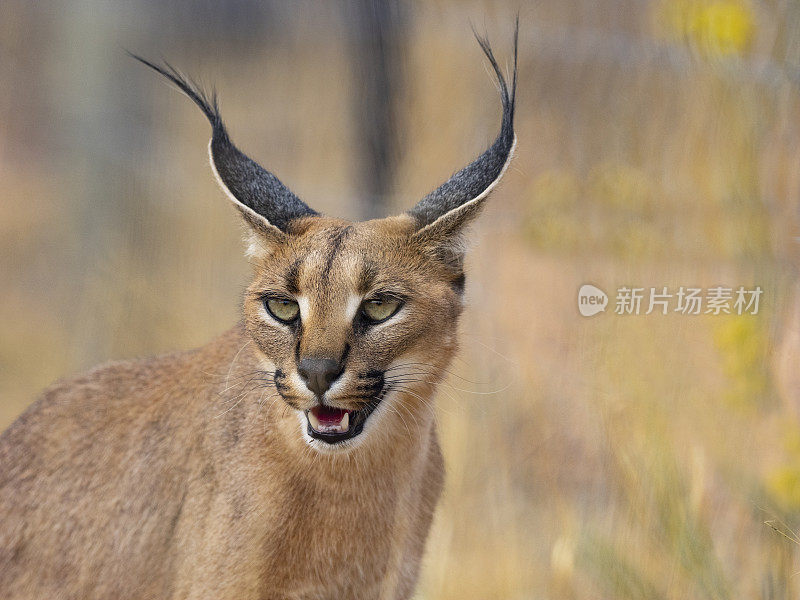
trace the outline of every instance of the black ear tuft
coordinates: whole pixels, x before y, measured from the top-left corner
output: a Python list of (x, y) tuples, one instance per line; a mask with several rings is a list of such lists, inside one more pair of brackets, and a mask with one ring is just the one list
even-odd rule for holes
[(197, 104), (206, 116), (211, 124), (215, 134), (219, 131), (220, 134), (227, 135), (219, 111), (216, 91), (212, 89), (210, 98), (198, 84), (165, 61), (163, 65), (156, 64), (135, 54), (128, 52), (131, 57), (157, 72), (173, 83), (182, 92)]
[[(483, 199), (499, 181), (511, 159), (516, 140), (514, 129), (515, 95), (516, 95), (519, 18), (517, 17), (514, 35), (514, 55), (513, 72), (510, 90), (487, 38), (473, 31), (480, 46), (491, 65), (499, 84), (502, 106), (502, 116), (500, 133), (492, 145), (472, 163), (456, 173), (446, 182), (425, 197), (408, 213), (416, 220), (418, 228), (424, 228), (446, 214), (459, 208), (472, 201)], [(472, 217), (475, 211), (468, 211)]]
[(278, 178), (241, 152), (231, 141), (220, 114), (216, 92), (212, 91), (210, 96), (195, 82), (182, 74), (167, 62), (162, 65), (155, 64), (137, 55), (128, 53), (135, 59), (162, 75), (171, 82), (200, 108), (212, 125), (212, 138), (210, 144), (210, 152), (212, 165), (221, 185), (231, 199), (264, 218), (271, 225), (286, 232), (291, 221), (297, 218), (316, 215), (316, 211), (310, 208), (292, 193)]

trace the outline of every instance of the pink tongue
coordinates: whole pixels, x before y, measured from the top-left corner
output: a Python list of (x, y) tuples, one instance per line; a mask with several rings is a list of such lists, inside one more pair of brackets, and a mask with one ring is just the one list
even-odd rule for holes
[(344, 417), (344, 415), (350, 413), (347, 410), (318, 405), (312, 408), (311, 411), (321, 424), (326, 425), (338, 425)]

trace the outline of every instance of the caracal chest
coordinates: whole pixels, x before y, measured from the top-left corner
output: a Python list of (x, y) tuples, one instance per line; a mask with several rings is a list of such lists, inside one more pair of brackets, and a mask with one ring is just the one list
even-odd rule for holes
[[(400, 577), (400, 567), (406, 557), (409, 535), (414, 526), (411, 507), (414, 501), (408, 485), (401, 487), (394, 482), (366, 476), (359, 480), (347, 476), (337, 483), (326, 478), (315, 479), (310, 472), (290, 479), (289, 484), (274, 492), (260, 522), (245, 526), (244, 535), (255, 534), (260, 538), (251, 548), (260, 556), (252, 557), (262, 563), (261, 582), (269, 597), (311, 600), (347, 598), (391, 598)], [(254, 511), (250, 517), (257, 519), (259, 511)]]

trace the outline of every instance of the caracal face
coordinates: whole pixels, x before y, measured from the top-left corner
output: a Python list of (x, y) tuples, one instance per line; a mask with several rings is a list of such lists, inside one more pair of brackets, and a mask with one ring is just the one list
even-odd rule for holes
[(459, 264), (448, 264), (413, 239), (414, 220), (403, 216), (357, 223), (316, 216), (294, 222), (288, 240), (251, 239), (251, 256), (257, 272), (245, 298), (246, 325), (254, 346), (263, 358), (264, 377), (273, 381), (277, 399), (298, 415), (295, 436), (302, 437), (313, 449), (324, 452), (348, 451), (384, 428), (404, 428), (417, 412), (418, 406), (455, 352), (457, 319), (462, 309), (463, 273)]

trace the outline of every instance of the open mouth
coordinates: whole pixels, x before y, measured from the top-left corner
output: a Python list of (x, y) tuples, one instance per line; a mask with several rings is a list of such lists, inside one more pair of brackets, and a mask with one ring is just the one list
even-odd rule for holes
[(357, 410), (348, 410), (328, 406), (318, 405), (307, 411), (306, 415), (308, 424), (307, 429), (308, 435), (313, 438), (331, 444), (337, 443), (354, 438), (362, 433), (365, 422), (381, 401), (384, 394), (381, 394), (367, 404), (364, 408)]

